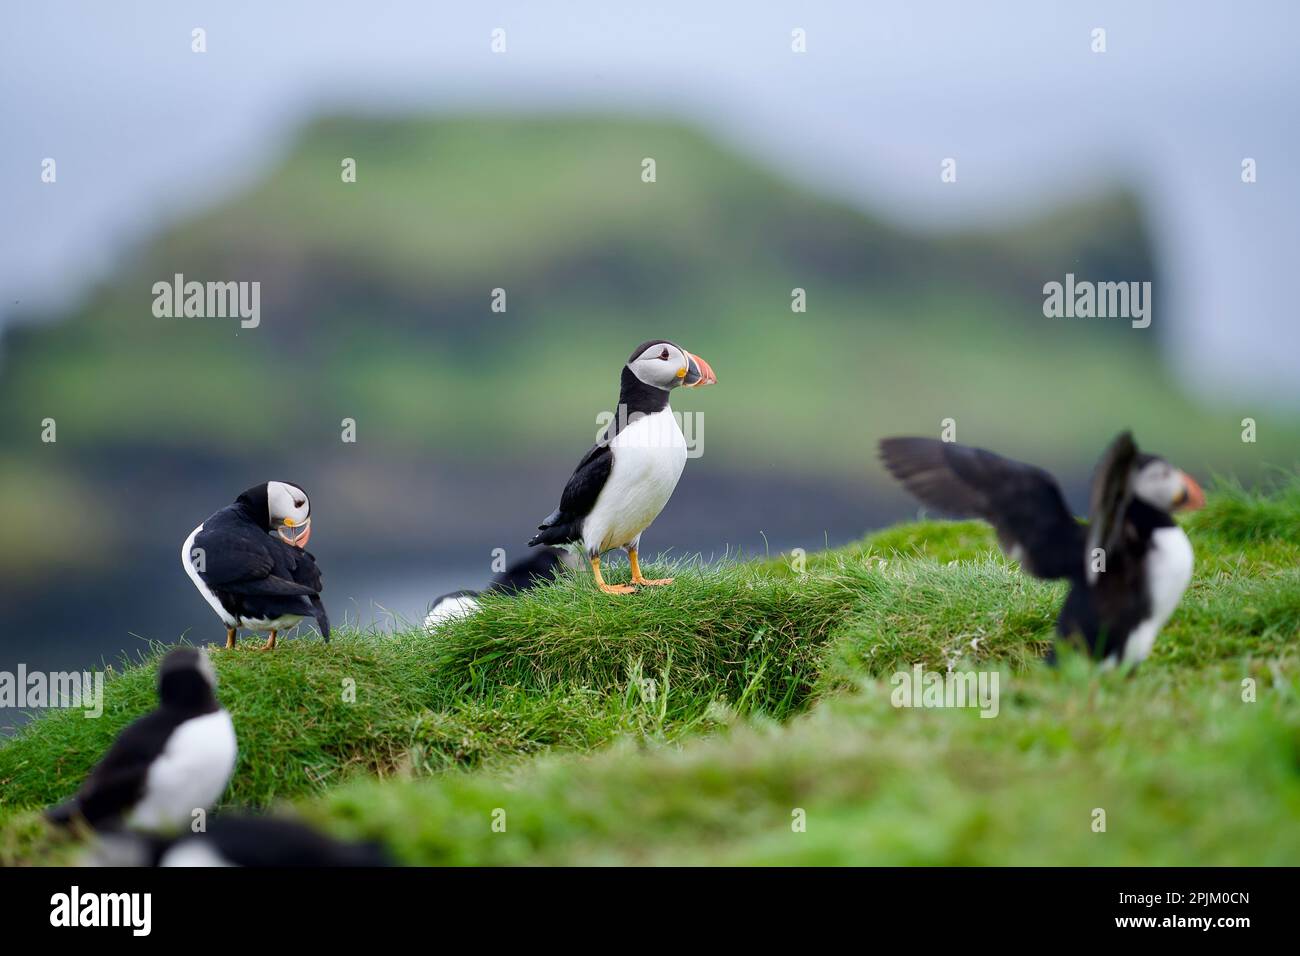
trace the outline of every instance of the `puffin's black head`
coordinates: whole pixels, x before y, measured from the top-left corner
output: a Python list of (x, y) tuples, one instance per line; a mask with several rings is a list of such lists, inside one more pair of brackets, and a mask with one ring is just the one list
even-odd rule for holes
[(679, 386), (688, 387), (715, 384), (717, 380), (708, 362), (667, 340), (653, 340), (636, 347), (625, 366), (644, 384), (666, 390)]
[(235, 500), (255, 524), (269, 532), (273, 531), (289, 544), (302, 548), (308, 543), (311, 531), (310, 502), (306, 493), (296, 485), (280, 481), (270, 481), (248, 489)]
[(173, 650), (165, 656), (159, 667), (158, 688), (160, 701), (164, 707), (187, 711), (199, 711), (212, 709), (216, 703), (216, 675), (205, 650), (198, 648), (182, 647)]
[(1134, 496), (1160, 511), (1194, 510), (1204, 506), (1205, 498), (1201, 487), (1191, 476), (1173, 466), (1166, 460), (1156, 455), (1140, 453), (1135, 457), (1129, 485)]

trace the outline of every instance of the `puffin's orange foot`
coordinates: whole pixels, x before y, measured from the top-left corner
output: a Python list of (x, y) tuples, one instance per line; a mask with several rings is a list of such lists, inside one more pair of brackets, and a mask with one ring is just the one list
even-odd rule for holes
[(276, 647), (276, 643), (277, 635), (275, 630), (271, 630), (269, 637), (260, 650), (267, 651), (273, 651)]
[(629, 548), (628, 552), (632, 575), (632, 584), (643, 586), (661, 586), (673, 583), (674, 578), (656, 579), (647, 579), (643, 577), (640, 569), (638, 552), (636, 548)]
[(605, 582), (601, 573), (599, 556), (591, 558), (591, 563), (594, 579), (601, 591), (607, 594), (622, 595), (631, 594), (635, 592), (635, 588), (627, 585), (610, 585)]

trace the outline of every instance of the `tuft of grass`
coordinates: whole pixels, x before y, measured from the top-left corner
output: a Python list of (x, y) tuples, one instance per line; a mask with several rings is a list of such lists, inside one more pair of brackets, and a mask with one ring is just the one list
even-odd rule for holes
[(1039, 581), (1023, 574), (1007, 561), (986, 555), (983, 559), (939, 565), (929, 561), (889, 562), (871, 576), (872, 586), (863, 588), (855, 612), (840, 626), (826, 656), (819, 689), (822, 695), (854, 685), (862, 675), (886, 676), (920, 663), (931, 669), (945, 670), (962, 660), (967, 666), (1027, 668), (1039, 659), (1050, 643), (1065, 586)]
[(821, 646), (858, 597), (853, 583), (839, 575), (773, 576), (756, 565), (732, 562), (709, 566), (680, 562), (659, 565), (653, 573), (674, 576), (673, 586), (647, 589), (623, 600), (599, 593), (585, 576), (575, 574), (531, 593), (526, 600), (489, 596), (480, 615), (454, 622), (438, 633), (435, 668), (443, 675), (460, 675), (455, 693), (472, 694), (500, 686), (545, 690), (567, 684), (607, 693), (620, 691), (633, 667), (671, 687), (668, 714), (687, 717), (716, 698), (731, 701), (744, 711), (783, 717), (801, 706), (818, 674)]
[(1281, 474), (1271, 486), (1249, 490), (1233, 479), (1216, 482), (1213, 500), (1209, 507), (1190, 515), (1186, 523), (1190, 533), (1211, 533), (1226, 542), (1241, 546), (1258, 544), (1272, 539), (1300, 547), (1300, 480), (1293, 475)]

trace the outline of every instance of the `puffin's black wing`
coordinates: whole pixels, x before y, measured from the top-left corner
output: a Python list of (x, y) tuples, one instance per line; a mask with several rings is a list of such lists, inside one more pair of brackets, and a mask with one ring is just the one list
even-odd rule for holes
[(563, 491), (559, 507), (539, 525), (539, 533), (528, 542), (531, 547), (540, 544), (558, 545), (581, 539), (583, 521), (591, 511), (610, 474), (613, 458), (609, 443), (597, 443), (581, 460)]
[[(1089, 554), (1099, 547), (1109, 556), (1118, 553), (1123, 543), (1125, 521), (1130, 497), (1130, 478), (1138, 453), (1130, 432), (1125, 431), (1115, 438), (1098, 463), (1091, 490), (1090, 519), (1087, 547)], [(1088, 572), (1089, 582), (1095, 582), (1097, 573), (1090, 562)]]
[(144, 794), (149, 767), (161, 753), (178, 722), (173, 716), (162, 710), (157, 710), (134, 722), (124, 729), (70, 801), (46, 811), (47, 818), (55, 824), (68, 824), (79, 816), (93, 827), (110, 827), (118, 824)]
[(1079, 579), (1084, 573), (1084, 531), (1072, 515), (1054, 478), (1042, 469), (1002, 457), (986, 450), (927, 438), (897, 437), (880, 441), (881, 458), (890, 472), (918, 499), (929, 506), (960, 516), (983, 518), (995, 527), (1002, 549), (1021, 562), (1025, 570), (1038, 577)]
[(321, 575), (311, 554), (255, 529), (222, 528), (202, 531), (194, 539), (195, 548), (203, 549), (204, 570), (199, 573), (209, 588), (217, 588), (239, 594), (310, 594), (321, 590)]
[(194, 546), (202, 550), (205, 569), (198, 573), (210, 587), (242, 595), (310, 595), (321, 590), (321, 576), (311, 554), (254, 529), (221, 529), (201, 531), (195, 538)]
[(509, 565), (506, 569), (495, 576), (486, 591), (513, 594), (553, 580), (563, 571), (563, 552), (549, 547), (532, 553)]

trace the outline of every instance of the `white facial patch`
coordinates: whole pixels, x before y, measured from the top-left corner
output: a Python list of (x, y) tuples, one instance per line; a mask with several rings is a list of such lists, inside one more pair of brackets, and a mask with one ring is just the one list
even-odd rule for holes
[(280, 481), (270, 481), (267, 486), (268, 508), (272, 525), (279, 525), (288, 519), (298, 526), (310, 516), (310, 503), (305, 492), (295, 486)]
[(649, 348), (628, 365), (639, 380), (648, 385), (667, 390), (680, 382), (679, 370), (687, 368), (687, 360), (681, 349), (670, 343), (657, 343)]
[(1144, 466), (1133, 476), (1133, 494), (1151, 506), (1164, 511), (1170, 510), (1183, 490), (1183, 481), (1181, 473), (1167, 462), (1157, 459)]

